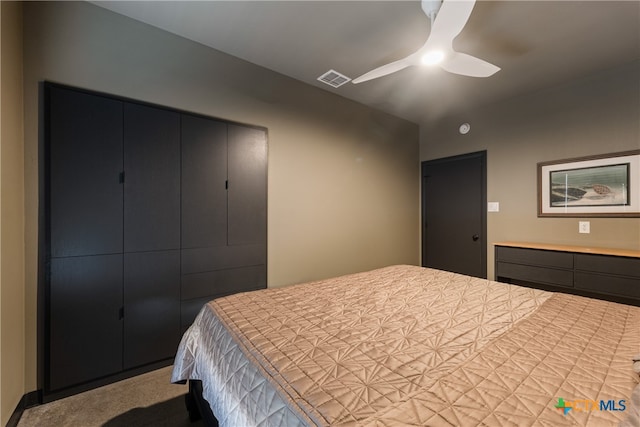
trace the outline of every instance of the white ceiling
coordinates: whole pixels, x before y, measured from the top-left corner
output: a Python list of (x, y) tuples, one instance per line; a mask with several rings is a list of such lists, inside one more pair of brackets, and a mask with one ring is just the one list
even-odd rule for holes
[(374, 68), (405, 56), (422, 46), (429, 34), (430, 24), (417, 1), (136, 1), (93, 2), (100, 6), (179, 35), (299, 80), (417, 123), (427, 122), (449, 112), (472, 108), (565, 82), (640, 59), (640, 1), (527, 1), (509, 0), (505, 1), (478, 1), (464, 30), (453, 42), (456, 50), (477, 56), (501, 67), (501, 71), (489, 78), (464, 77), (447, 73), (439, 69), (412, 67), (391, 75), (359, 84), (348, 83), (335, 89), (316, 80), (321, 74), (332, 69), (354, 78)]

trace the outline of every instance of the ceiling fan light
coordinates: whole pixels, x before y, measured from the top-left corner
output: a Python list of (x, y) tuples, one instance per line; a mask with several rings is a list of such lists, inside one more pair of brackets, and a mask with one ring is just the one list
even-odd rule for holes
[(422, 64), (427, 65), (435, 65), (443, 61), (444, 57), (445, 56), (443, 51), (437, 50), (427, 51), (422, 57), (421, 60)]

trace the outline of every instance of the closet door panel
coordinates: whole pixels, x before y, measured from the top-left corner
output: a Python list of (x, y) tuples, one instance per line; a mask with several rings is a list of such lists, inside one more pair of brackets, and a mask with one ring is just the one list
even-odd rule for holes
[(124, 110), (124, 252), (178, 249), (180, 245), (180, 115), (176, 112), (125, 102)]
[(44, 269), (37, 284), (45, 297), (38, 313), (43, 315), (42, 351), (38, 357), (44, 398), (63, 395), (139, 371), (173, 357), (182, 334), (204, 303), (215, 297), (266, 287), (267, 167), (267, 129), (242, 125), (51, 83), (45, 83), (45, 133), (43, 213), (43, 236), (39, 248)]
[(49, 357), (49, 389), (54, 390), (77, 384), (122, 371), (122, 321), (119, 315), (123, 300), (122, 281), (122, 254), (108, 255), (51, 259), (50, 278), (50, 321), (48, 325), (50, 338)]
[(267, 153), (266, 134), (264, 130), (237, 125), (229, 124), (228, 139), (229, 184), (228, 205), (229, 224), (228, 229), (228, 245), (241, 245), (261, 243), (266, 243), (267, 213)]
[(227, 124), (219, 121), (183, 114), (182, 121), (182, 248), (189, 248), (215, 246), (223, 246), (227, 244), (227, 193), (226, 189), (227, 169)]
[(122, 218), (123, 196), (120, 175), (123, 166), (122, 155), (122, 102), (81, 92), (49, 86), (48, 96), (49, 102), (48, 144), (49, 169), (47, 174), (50, 193), (50, 220), (51, 257), (58, 257), (116, 253), (122, 251), (123, 222)]
[(130, 253), (124, 254), (124, 368), (126, 369), (169, 358), (174, 356), (180, 339), (180, 250), (169, 251)]

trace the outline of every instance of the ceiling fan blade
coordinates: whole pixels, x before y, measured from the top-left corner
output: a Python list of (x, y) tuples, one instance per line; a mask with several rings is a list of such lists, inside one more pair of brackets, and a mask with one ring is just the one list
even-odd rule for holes
[(352, 82), (356, 84), (384, 76), (401, 70), (413, 64), (411, 58), (415, 55), (411, 55), (404, 58), (381, 66), (370, 71), (352, 80)]
[(441, 68), (449, 72), (456, 74), (474, 77), (488, 77), (496, 73), (500, 68), (488, 62), (473, 56), (458, 52), (452, 52), (443, 63), (440, 64)]
[(488, 77), (500, 70), (500, 68), (481, 59), (465, 54), (453, 51), (453, 40), (460, 34), (467, 22), (475, 5), (476, 0), (443, 0), (438, 10), (437, 0), (422, 0), (422, 10), (431, 18), (437, 9), (436, 17), (432, 19), (432, 27), (428, 38), (423, 46), (414, 53), (400, 60), (384, 65), (366, 73), (352, 80), (356, 84), (387, 75), (401, 70), (409, 66), (418, 64), (422, 60), (429, 64), (429, 58), (421, 59), (425, 55), (429, 56), (430, 53), (435, 53), (446, 57), (445, 61), (439, 65), (446, 71), (457, 74), (475, 77)]
[(433, 23), (427, 44), (432, 48), (438, 48), (442, 49), (451, 47), (453, 39), (460, 34), (467, 22), (475, 5), (475, 0), (444, 0), (442, 3)]

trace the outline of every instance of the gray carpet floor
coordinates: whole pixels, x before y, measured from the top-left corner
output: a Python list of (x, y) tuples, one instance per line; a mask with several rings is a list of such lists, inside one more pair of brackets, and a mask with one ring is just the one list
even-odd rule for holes
[(171, 367), (167, 367), (69, 397), (27, 409), (23, 414), (17, 427), (64, 427), (92, 427), (96, 426), (113, 427), (129, 426), (134, 427), (150, 426), (171, 427), (202, 427), (202, 422), (190, 423), (183, 398), (189, 386), (170, 384)]

